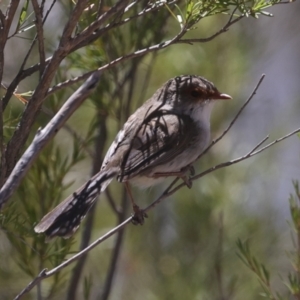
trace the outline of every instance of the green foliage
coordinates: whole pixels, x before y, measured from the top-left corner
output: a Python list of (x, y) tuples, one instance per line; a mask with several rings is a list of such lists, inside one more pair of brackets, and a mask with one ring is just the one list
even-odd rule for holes
[(264, 10), (282, 2), (281, 0), (275, 0), (271, 1), (265, 0), (259, 0), (255, 1), (251, 0), (245, 1), (246, 0), (228, 1), (199, 1), (187, 0), (185, 4), (181, 9), (179, 5), (175, 4), (177, 10), (177, 14), (173, 12), (167, 3), (165, 5), (168, 10), (173, 17), (179, 22), (181, 28), (190, 29), (202, 19), (211, 16), (219, 14), (229, 14), (233, 11), (235, 16), (242, 16), (258, 18), (259, 15), (272, 16), (272, 14)]
[(30, 21), (30, 17), (31, 19), (33, 15), (33, 12), (30, 13), (28, 12), (29, 0), (25, 0), (27, 1), (24, 1), (24, 4), (20, 12), (19, 18), (18, 19), (18, 23), (16, 27), (14, 35), (22, 33), (34, 28), (35, 24), (34, 26), (33, 21)]
[[(262, 287), (264, 292), (260, 294), (264, 298), (276, 300), (291, 299), (300, 299), (300, 193), (298, 180), (293, 182), (295, 195), (291, 195), (289, 201), (292, 221), (291, 226), (291, 235), (293, 242), (294, 250), (287, 252), (288, 257), (293, 267), (293, 271), (289, 271), (288, 276), (279, 275), (284, 285), (289, 289), (285, 292), (286, 296), (282, 296), (279, 292), (274, 292), (270, 282), (270, 273), (264, 264), (259, 262), (257, 258), (251, 253), (248, 241), (244, 242), (240, 240), (237, 241), (237, 246), (239, 251), (238, 255), (242, 261), (257, 277)], [(287, 277), (287, 279), (283, 278)]]
[(251, 254), (248, 242), (243, 242), (240, 240), (237, 241), (237, 246), (239, 250), (238, 254), (240, 258), (247, 267), (256, 274), (262, 287), (265, 293), (261, 293), (261, 297), (262, 296), (269, 299), (277, 299), (273, 294), (273, 292), (270, 285), (270, 274), (265, 265), (261, 263)]
[[(24, 273), (33, 279), (42, 267), (52, 267), (56, 266), (65, 260), (66, 256), (71, 253), (71, 247), (74, 242), (73, 239), (67, 240), (57, 240), (53, 243), (47, 244), (44, 237), (36, 234), (33, 230), (34, 224), (48, 211), (58, 203), (62, 196), (63, 191), (71, 185), (71, 182), (67, 183), (63, 182), (65, 176), (75, 164), (82, 160), (82, 155), (78, 149), (78, 144), (74, 148), (73, 157), (64, 157), (61, 150), (52, 143), (43, 153), (33, 167), (20, 187), (15, 200), (8, 205), (0, 216), (1, 228), (5, 233), (13, 249), (13, 254), (15, 258), (15, 262)], [(58, 288), (62, 286), (64, 276), (60, 273), (52, 278), (49, 288), (49, 293), (55, 293)]]
[[(8, 240), (13, 250), (11, 254), (14, 259), (17, 269), (13, 273), (18, 276), (20, 270), (32, 279), (40, 272), (41, 268), (49, 267), (52, 268), (63, 262), (70, 253), (75, 240), (57, 240), (49, 244), (45, 243), (45, 238), (36, 234), (33, 230), (33, 228), (37, 221), (50, 210), (59, 203), (65, 191), (72, 185), (71, 181), (65, 182), (66, 175), (69, 174), (73, 167), (83, 160), (84, 156), (82, 150), (84, 144), (74, 138), (72, 142), (72, 154), (67, 156), (65, 150), (59, 147), (53, 142), (44, 150), (23, 181), (12, 201), (5, 208), (0, 215), (0, 227)], [(63, 287), (66, 280), (66, 275), (61, 272), (51, 278), (47, 291), (49, 297), (55, 294)], [(10, 111), (4, 121), (4, 136), (9, 136), (15, 128), (17, 124), (16, 112)], [(88, 134), (86, 138), (91, 138)]]

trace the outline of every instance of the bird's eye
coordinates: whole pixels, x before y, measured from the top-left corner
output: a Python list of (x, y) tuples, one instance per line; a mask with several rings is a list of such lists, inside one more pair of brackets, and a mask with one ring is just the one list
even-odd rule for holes
[(196, 90), (192, 90), (190, 94), (191, 94), (191, 96), (195, 98), (199, 98), (201, 96), (201, 92), (200, 92)]

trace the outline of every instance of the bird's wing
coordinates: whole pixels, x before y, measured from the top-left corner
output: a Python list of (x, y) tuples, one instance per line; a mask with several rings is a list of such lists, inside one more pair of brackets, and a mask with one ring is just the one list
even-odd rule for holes
[(173, 114), (165, 114), (153, 118), (148, 122), (144, 123), (141, 128), (134, 137), (130, 148), (127, 155), (123, 159), (121, 168), (122, 172), (121, 176), (131, 177), (146, 170), (144, 169), (152, 168), (161, 164), (165, 164), (172, 160), (182, 152), (189, 144), (194, 137), (193, 122), (188, 116), (181, 116)]
[[(120, 167), (118, 180), (123, 181), (131, 178), (149, 169), (159, 165), (164, 164), (172, 160), (177, 156), (185, 149), (189, 147), (196, 135), (196, 126), (192, 119), (186, 115), (181, 115), (166, 109), (159, 108), (151, 111), (148, 115), (144, 115), (143, 121), (136, 120), (133, 122), (127, 122), (122, 131), (120, 131), (115, 141), (109, 150), (107, 155), (103, 164), (103, 168), (113, 165), (116, 160)], [(134, 122), (135, 126), (131, 126)]]

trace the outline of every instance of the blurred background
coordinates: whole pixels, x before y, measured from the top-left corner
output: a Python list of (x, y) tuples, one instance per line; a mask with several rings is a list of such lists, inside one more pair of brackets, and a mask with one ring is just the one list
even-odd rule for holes
[[(24, 226), (23, 235), (13, 233), (16, 226), (8, 225), (0, 230), (0, 299), (11, 299), (44, 267), (52, 268), (59, 260), (40, 260), (43, 238), (34, 244), (33, 225), (52, 207), (71, 193), (89, 178), (97, 157), (101, 158), (128, 116), (170, 78), (183, 74), (197, 74), (213, 81), (219, 90), (232, 96), (233, 100), (216, 104), (212, 116), (212, 137), (216, 138), (222, 133), (256, 86), (262, 74), (267, 74), (257, 93), (227, 135), (195, 165), (197, 172), (244, 155), (267, 135), (271, 141), (286, 134), (299, 127), (300, 95), (300, 40), (299, 1), (285, 5), (278, 5), (267, 10), (275, 17), (245, 18), (209, 43), (179, 44), (141, 58), (127, 61), (105, 72), (96, 93), (80, 107), (68, 123), (72, 131), (62, 129), (43, 153), (14, 197), (14, 202), (24, 206), (11, 205), (19, 215), (29, 202), (36, 208), (35, 212), (19, 218), (15, 224)], [(289, 197), (294, 191), (292, 181), (300, 179), (299, 137), (293, 137), (252, 158), (212, 173), (195, 182), (191, 190), (184, 188), (164, 201), (151, 211), (143, 227), (128, 225), (120, 238), (112, 237), (90, 252), (75, 289), (77, 299), (107, 299), (104, 295), (110, 280), (107, 276), (110, 269), (114, 274), (108, 299), (199, 299), (259, 299), (262, 288), (256, 277), (243, 263), (237, 254), (237, 240), (248, 241), (252, 252), (270, 270), (272, 287), (290, 299), (283, 278), (293, 269), (287, 253), (293, 250), (291, 235)], [(147, 20), (148, 32), (138, 32), (145, 25), (137, 22), (114, 35), (108, 35), (71, 55), (64, 62), (56, 77), (57, 82), (80, 75), (122, 55), (172, 37), (178, 32), (179, 26), (175, 19), (163, 20), (162, 15), (169, 16), (167, 10)], [(122, 185), (114, 182), (108, 194), (102, 195), (95, 212), (91, 241), (105, 233), (131, 212)], [(35, 289), (23, 299), (37, 299), (38, 293), (48, 299), (72, 299), (70, 288), (74, 264), (63, 271), (59, 277), (44, 280), (39, 292)], [(45, 41), (49, 57), (55, 48), (71, 6), (66, 0), (58, 3), (45, 28)], [(19, 68), (29, 43), (26, 39), (12, 38), (5, 49), (6, 61), (4, 83), (9, 83)], [(208, 37), (223, 27), (229, 16), (217, 15), (202, 20), (186, 37)], [(167, 186), (168, 181), (159, 186), (146, 190), (134, 189), (134, 197), (143, 208), (159, 196)], [(15, 97), (6, 109), (7, 133), (13, 131), (24, 107)], [(55, 112), (77, 87), (70, 87), (49, 97), (44, 106)], [(84, 235), (85, 224), (68, 244), (67, 251), (77, 251)], [(34, 90), (38, 78), (32, 75), (18, 87), (18, 93)], [(53, 254), (63, 248), (65, 242), (57, 241), (45, 246)], [(107, 198), (123, 208), (124, 214), (118, 216), (112, 209)], [(42, 112), (35, 128), (47, 124), (50, 118)], [(111, 269), (113, 252), (117, 256), (115, 269)], [(28, 65), (36, 63), (36, 56), (31, 56)], [(115, 250), (117, 241), (121, 244), (118, 254)], [(37, 208), (45, 200), (44, 209)], [(62, 188), (60, 192), (55, 192), (60, 183)]]

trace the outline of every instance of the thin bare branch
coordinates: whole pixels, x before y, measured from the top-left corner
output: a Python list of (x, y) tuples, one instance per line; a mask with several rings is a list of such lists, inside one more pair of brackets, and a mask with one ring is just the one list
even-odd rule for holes
[(2, 22), (2, 26), (0, 28), (0, 82), (2, 82), (3, 71), (5, 66), (4, 63), (4, 50), (7, 40), (8, 35), (16, 12), (20, 1), (18, 0), (14, 0), (16, 1), (10, 1), (6, 11), (5, 18), (4, 18), (2, 13), (2, 19), (1, 17)]
[(241, 20), (244, 16), (240, 16), (235, 19), (233, 21), (231, 16), (230, 18), (223, 28), (222, 28), (214, 34), (207, 38), (186, 39), (180, 39), (175, 42), (176, 44), (185, 43), (191, 44), (196, 43), (201, 43), (208, 42), (212, 40), (221, 34), (227, 31), (228, 31), (229, 27)]
[(262, 75), (256, 86), (253, 91), (249, 97), (242, 106), (237, 113), (229, 125), (221, 135), (210, 143), (210, 145), (201, 153), (197, 159), (197, 160), (201, 157), (206, 153), (208, 152), (210, 148), (220, 141), (229, 131), (232, 127), (243, 111), (253, 98), (265, 77), (265, 74), (262, 74)]
[(43, 20), (43, 25), (45, 23), (47, 19), (55, 4), (57, 0), (53, 0), (48, 10), (47, 11)]
[[(258, 154), (272, 146), (298, 133), (300, 133), (300, 128), (297, 129), (291, 132), (286, 135), (279, 138), (268, 144), (262, 148), (253, 152), (250, 153), (250, 157), (251, 157)], [(261, 143), (265, 141), (268, 137), (267, 137), (259, 143)], [(256, 149), (256, 148), (257, 147), (253, 148)]]
[(63, 263), (56, 267), (46, 273), (47, 277), (49, 277), (53, 275), (62, 269), (69, 265), (74, 261), (78, 259), (83, 255), (88, 252), (99, 244), (101, 243), (113, 235), (124, 227), (129, 223), (131, 222), (132, 218), (133, 217), (129, 217), (123, 222), (119, 225), (114, 228), (101, 237), (95, 241), (82, 251), (81, 251), (69, 259), (63, 262)]
[(132, 218), (133, 217), (130, 217), (127, 219), (119, 225), (114, 228), (98, 239), (82, 251), (79, 252), (75, 255), (58, 266), (54, 268), (49, 271), (47, 269), (43, 269), (35, 279), (29, 283), (29, 285), (24, 288), (14, 299), (15, 300), (21, 299), (21, 297), (25, 295), (27, 293), (42, 280), (53, 275), (69, 265), (84, 255), (99, 244), (113, 235), (124, 227), (129, 223), (131, 222)]
[(34, 139), (31, 144), (27, 149), (16, 165), (0, 192), (0, 207), (2, 207), (18, 186), (28, 170), (40, 152), (45, 146), (53, 137), (78, 107), (88, 96), (92, 92), (96, 86), (101, 76), (101, 72), (96, 72), (75, 92), (74, 92), (61, 108), (52, 120), (48, 124), (44, 129), (39, 129)]
[(47, 269), (43, 269), (36, 278), (29, 283), (28, 286), (25, 287), (14, 299), (14, 300), (18, 300), (22, 298), (21, 297), (27, 293), (43, 279), (46, 278), (46, 273)]
[(253, 148), (250, 153), (251, 154), (257, 150), (261, 145), (265, 143), (265, 140), (266, 142), (269, 138), (269, 135), (267, 136), (260, 141), (256, 146), (256, 147)]
[(35, 15), (36, 21), (35, 19), (37, 35), (39, 52), (40, 60), (40, 78), (41, 78), (45, 69), (45, 55), (44, 42), (43, 23), (43, 12), (41, 7), (39, 7), (37, 0), (32, 0), (33, 10), (34, 8)]

